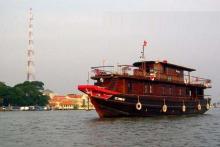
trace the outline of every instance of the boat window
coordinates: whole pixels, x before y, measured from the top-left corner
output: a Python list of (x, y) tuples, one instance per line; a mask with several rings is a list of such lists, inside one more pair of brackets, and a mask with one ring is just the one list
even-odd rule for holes
[(170, 76), (168, 76), (168, 81), (172, 81), (172, 77)]
[(166, 73), (166, 67), (165, 66), (162, 68), (162, 72), (165, 73)]
[(154, 67), (154, 72), (158, 72), (159, 70), (157, 66)]
[(154, 71), (154, 69), (152, 68), (150, 68), (150, 73), (153, 73)]
[(150, 67), (148, 65), (146, 68), (146, 72), (149, 73), (150, 71)]
[(192, 96), (192, 93), (190, 89), (189, 92), (189, 96)]
[(152, 85), (150, 85), (150, 90), (149, 91), (151, 95), (152, 92)]
[(167, 74), (168, 74), (169, 70), (169, 68), (168, 67), (164, 67), (164, 73)]
[(172, 95), (172, 87), (170, 85), (169, 90), (169, 95)]
[(179, 93), (180, 97), (182, 94), (182, 90), (183, 89), (179, 88)]
[(197, 88), (195, 88), (195, 95), (197, 98), (198, 93)]
[(204, 94), (204, 93), (203, 89), (199, 88), (198, 90), (198, 94), (199, 96), (203, 96)]
[(176, 68), (176, 73), (179, 74), (181, 73), (181, 71), (177, 69)]
[(149, 92), (149, 84), (145, 84), (144, 87), (144, 94), (148, 94)]
[(128, 85), (127, 89), (128, 87), (128, 93), (132, 93), (132, 83), (130, 82), (129, 81), (127, 87)]
[(114, 79), (110, 82), (109, 87), (110, 90), (115, 90), (117, 81), (118, 80)]
[(189, 90), (191, 89), (187, 88), (186, 89), (186, 95), (189, 95)]
[(148, 84), (145, 84), (144, 87), (144, 94), (151, 94), (152, 92), (152, 85)]
[(162, 86), (162, 95), (165, 95), (165, 88), (166, 87)]
[(192, 96), (192, 92), (190, 88), (186, 88), (186, 95), (188, 96)]

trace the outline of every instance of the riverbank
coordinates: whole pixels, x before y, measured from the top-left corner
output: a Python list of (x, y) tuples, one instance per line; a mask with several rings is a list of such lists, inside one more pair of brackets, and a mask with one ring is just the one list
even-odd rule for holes
[(0, 107), (0, 111), (46, 111), (51, 109), (47, 106), (6, 106), (8, 107), (2, 106), (4, 107)]
[(16, 106), (11, 106), (7, 107), (0, 107), (0, 112), (13, 111), (52, 111), (50, 110), (54, 111), (65, 110), (65, 111), (70, 110), (95, 110), (92, 108), (93, 109), (88, 108), (90, 109), (86, 108), (82, 109), (54, 109), (47, 106), (20, 106), (22, 107)]

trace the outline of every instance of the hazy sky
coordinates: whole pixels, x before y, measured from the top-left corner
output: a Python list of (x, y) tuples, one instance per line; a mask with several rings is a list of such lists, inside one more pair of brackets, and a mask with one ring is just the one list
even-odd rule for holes
[(78, 92), (76, 88), (78, 84), (85, 84), (87, 79), (87, 74), (91, 66), (101, 65), (104, 58), (107, 65), (126, 64), (131, 64), (139, 59), (142, 41), (147, 40), (149, 44), (146, 50), (146, 57), (150, 60), (162, 60), (166, 59), (172, 63), (188, 66), (198, 70), (192, 75), (198, 75), (203, 77), (212, 79), (213, 83), (213, 89), (207, 92), (212, 95), (217, 100), (220, 96), (220, 71), (219, 67), (220, 61), (220, 4), (220, 0), (124, 0), (0, 0), (0, 80), (12, 86), (17, 83), (22, 82), (26, 79), (26, 66), (28, 39), (28, 10), (32, 6), (34, 15), (34, 43), (36, 71), (36, 79), (45, 82), (45, 87), (61, 94)]

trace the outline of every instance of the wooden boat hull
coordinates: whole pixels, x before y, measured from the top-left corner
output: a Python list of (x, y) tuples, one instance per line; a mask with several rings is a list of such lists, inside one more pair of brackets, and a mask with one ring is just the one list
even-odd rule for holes
[[(178, 100), (174, 98), (158, 99), (159, 98), (155, 99), (153, 97), (145, 96), (136, 97), (138, 96), (131, 96), (115, 95), (107, 99), (104, 99), (100, 97), (96, 96), (90, 96), (91, 101), (100, 117), (100, 118), (107, 117), (122, 117), (124, 116), (129, 117), (133, 117), (137, 116), (142, 117), (152, 116), (165, 115), (178, 115), (197, 114), (202, 114), (206, 112), (206, 111), (210, 109), (210, 99), (191, 100), (187, 100), (183, 102), (182, 100)], [(166, 105), (167, 107), (166, 111), (164, 111), (163, 106)], [(138, 100), (139, 101), (141, 105), (141, 109), (139, 104), (138, 108), (137, 106)], [(183, 104), (185, 107), (185, 112), (183, 109)], [(199, 105), (201, 106), (199, 109)]]

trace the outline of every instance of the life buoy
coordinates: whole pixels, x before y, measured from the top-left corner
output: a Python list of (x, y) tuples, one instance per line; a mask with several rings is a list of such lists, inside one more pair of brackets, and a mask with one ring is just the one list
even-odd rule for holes
[(142, 108), (142, 104), (139, 102), (136, 103), (136, 108), (137, 110), (141, 110)]
[(150, 80), (154, 81), (155, 79), (155, 75), (156, 74), (152, 73), (150, 75)]
[(201, 110), (201, 105), (199, 103), (197, 107), (198, 107), (198, 110)]
[(206, 105), (206, 109), (209, 110), (210, 108), (210, 106), (208, 102)]
[(154, 77), (150, 76), (150, 80), (154, 81), (156, 79)]
[(183, 99), (182, 111), (183, 112), (187, 111), (186, 110), (186, 107)]
[(163, 112), (167, 112), (167, 105), (165, 103), (162, 108)]
[(186, 110), (186, 106), (184, 104), (182, 107), (182, 111), (185, 112)]
[(104, 79), (102, 78), (100, 78), (100, 82), (104, 83), (102, 82), (104, 82)]

